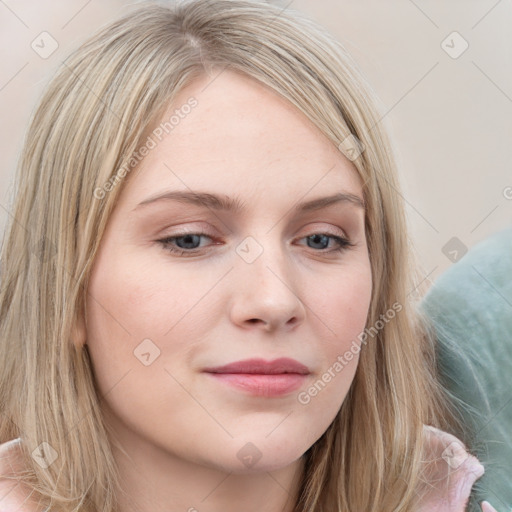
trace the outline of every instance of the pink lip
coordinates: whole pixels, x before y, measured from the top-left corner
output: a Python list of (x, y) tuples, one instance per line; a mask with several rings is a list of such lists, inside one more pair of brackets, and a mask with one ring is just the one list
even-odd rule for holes
[(262, 359), (252, 359), (231, 363), (220, 367), (208, 368), (203, 370), (214, 378), (231, 386), (237, 387), (252, 394), (270, 397), (282, 395), (298, 389), (303, 383), (310, 371), (306, 366), (291, 358), (280, 358), (273, 361), (266, 361)]
[(263, 359), (251, 359), (230, 363), (219, 367), (207, 368), (203, 371), (210, 373), (215, 373), (261, 374), (272, 375), (290, 373), (306, 375), (310, 373), (309, 368), (295, 360), (290, 358), (281, 358), (271, 361), (266, 361)]

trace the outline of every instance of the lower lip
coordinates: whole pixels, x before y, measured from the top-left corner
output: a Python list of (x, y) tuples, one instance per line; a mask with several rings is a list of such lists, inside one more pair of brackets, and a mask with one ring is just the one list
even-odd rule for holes
[(302, 386), (307, 376), (308, 375), (290, 373), (288, 374), (277, 374), (273, 375), (267, 374), (240, 374), (218, 373), (208, 373), (214, 378), (227, 384), (249, 392), (254, 395), (270, 397), (284, 395), (296, 390)]

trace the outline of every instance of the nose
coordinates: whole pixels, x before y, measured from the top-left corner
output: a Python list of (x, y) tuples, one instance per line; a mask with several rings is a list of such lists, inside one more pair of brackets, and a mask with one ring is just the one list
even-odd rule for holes
[(293, 273), (292, 263), (286, 257), (276, 243), (270, 250), (267, 243), (261, 254), (253, 261), (238, 258), (235, 265), (235, 270), (232, 274), (235, 283), (231, 298), (230, 314), (232, 322), (246, 329), (259, 328), (269, 332), (281, 329), (291, 330), (301, 323), (305, 317), (305, 306), (300, 295), (300, 288), (297, 277)]

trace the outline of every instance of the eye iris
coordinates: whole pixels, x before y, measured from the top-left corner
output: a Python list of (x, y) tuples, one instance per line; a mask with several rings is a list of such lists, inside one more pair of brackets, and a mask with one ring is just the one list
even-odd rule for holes
[[(319, 243), (317, 239), (321, 239), (323, 241), (325, 241), (325, 246), (327, 246), (329, 237), (327, 235), (321, 234), (315, 234), (308, 237), (309, 240), (313, 240), (313, 243)], [(319, 247), (321, 248), (326, 248), (324, 247)], [(318, 247), (314, 247), (317, 248), (319, 248)]]
[[(199, 244), (200, 239), (200, 235), (194, 234), (189, 234), (187, 235), (181, 236), (176, 238), (175, 240), (178, 247), (186, 249), (196, 249)], [(179, 242), (181, 240), (185, 240), (185, 246)], [(187, 245), (191, 243), (193, 247)], [(194, 240), (194, 242), (190, 242), (190, 240)], [(193, 243), (197, 241), (197, 244)]]

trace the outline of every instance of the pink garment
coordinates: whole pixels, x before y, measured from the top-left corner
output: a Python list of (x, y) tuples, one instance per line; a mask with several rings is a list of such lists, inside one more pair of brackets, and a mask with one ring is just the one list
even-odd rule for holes
[(21, 485), (12, 480), (2, 478), (13, 474), (20, 469), (19, 460), (19, 448), (20, 438), (19, 438), (0, 444), (0, 478), (0, 512), (39, 512), (42, 508), (29, 499), (30, 492)]
[[(424, 432), (426, 439), (428, 478), (429, 485), (425, 487), (420, 506), (418, 512), (464, 512), (467, 506), (472, 487), (476, 480), (484, 474), (484, 468), (477, 458), (468, 453), (463, 443), (453, 435), (430, 426), (424, 425)], [(484, 512), (495, 512), (493, 508), (487, 505), (481, 505)]]
[[(483, 475), (485, 469), (478, 460), (467, 452), (462, 442), (452, 435), (430, 426), (425, 426), (424, 430), (427, 453), (428, 477), (429, 485), (425, 487), (422, 497), (420, 508), (413, 512), (465, 512), (471, 490), (475, 481)], [(34, 512), (42, 509), (35, 503), (27, 501), (28, 492), (11, 480), (0, 479), (0, 512)], [(16, 453), (19, 447), (20, 438), (0, 444), (0, 476), (16, 470)], [(482, 505), (482, 512), (497, 512), (485, 501)]]

